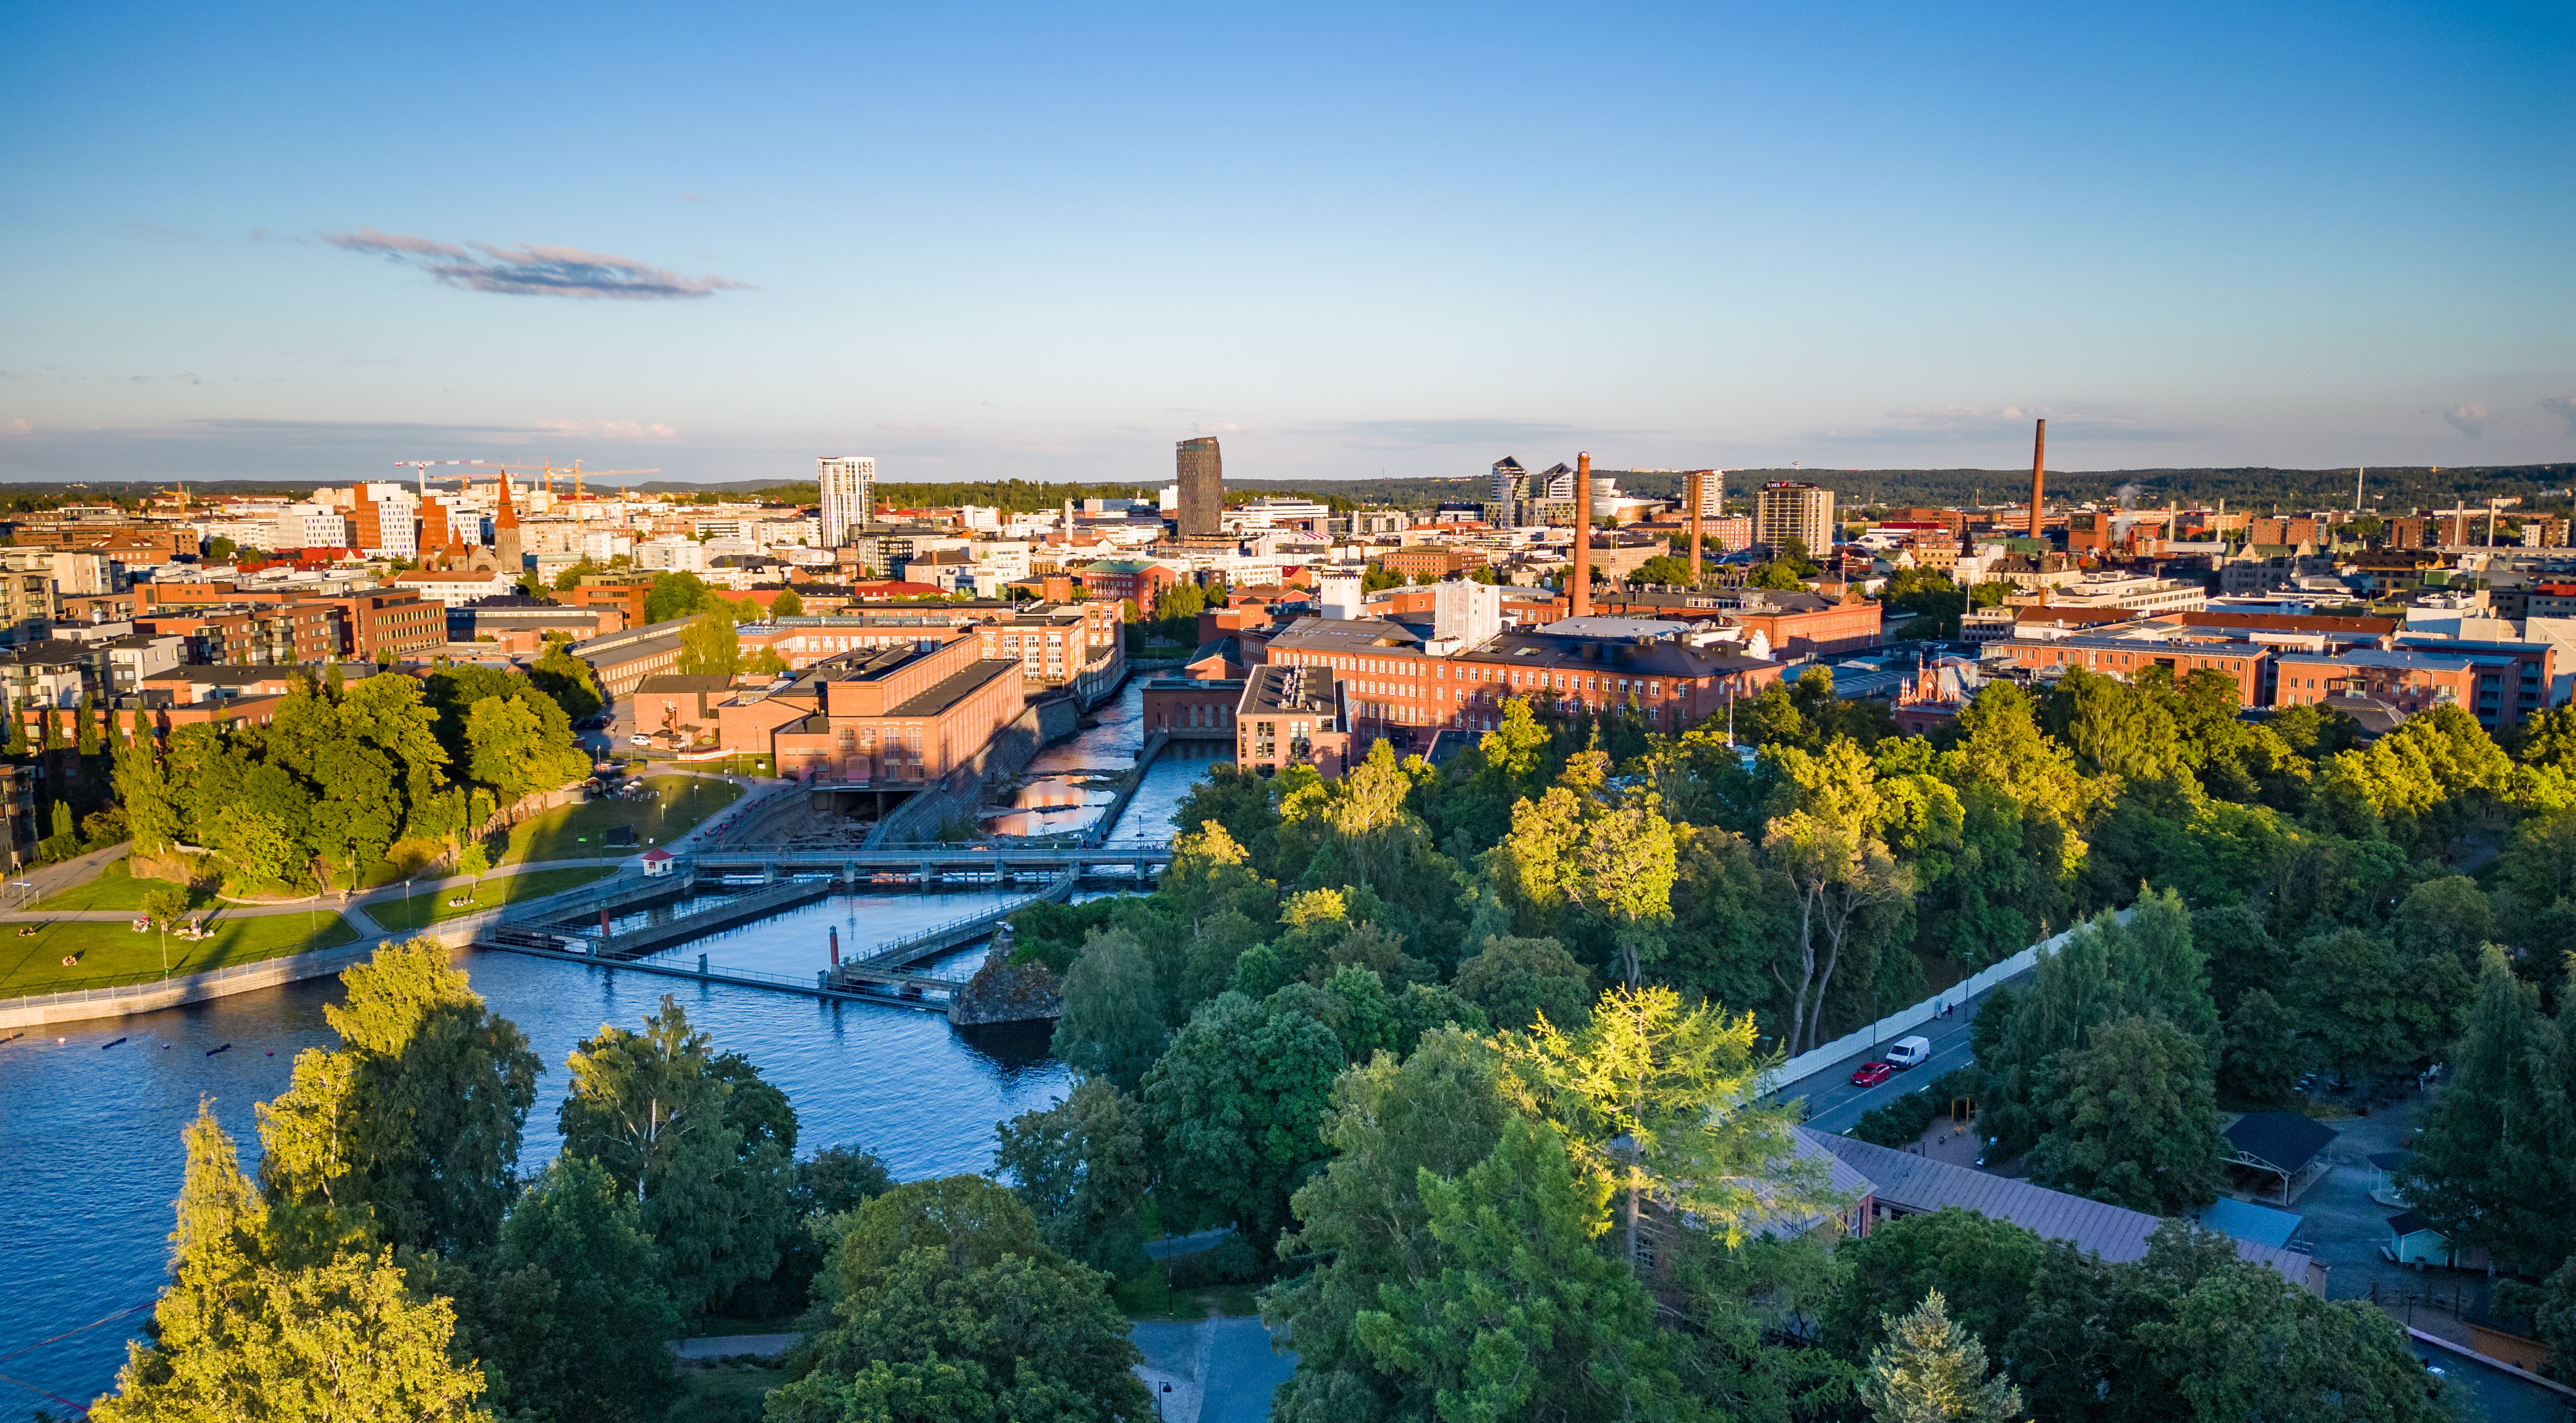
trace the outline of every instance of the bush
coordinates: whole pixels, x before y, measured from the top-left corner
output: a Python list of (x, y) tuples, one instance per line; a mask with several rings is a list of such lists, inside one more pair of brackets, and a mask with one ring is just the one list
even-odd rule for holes
[(1865, 1114), (1847, 1133), (1857, 1139), (1892, 1148), (1901, 1148), (1917, 1142), (1933, 1121), (1947, 1113), (1954, 1097), (1975, 1097), (1979, 1083), (1972, 1068), (1962, 1068), (1941, 1077), (1885, 1106)]

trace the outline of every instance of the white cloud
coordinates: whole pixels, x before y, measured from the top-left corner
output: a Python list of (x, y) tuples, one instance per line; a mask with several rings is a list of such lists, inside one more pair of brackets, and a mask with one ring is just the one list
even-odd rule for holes
[(26, 435), (34, 433), (34, 426), (26, 419), (20, 416), (0, 423), (0, 435)]
[(2481, 404), (2463, 404), (2438, 411), (2442, 418), (2470, 439), (2482, 438), (2488, 425), (2493, 418), (2488, 408)]
[(1198, 421), (1193, 423), (1194, 434), (1203, 436), (1241, 433), (1243, 427), (1236, 423), (1225, 421)]

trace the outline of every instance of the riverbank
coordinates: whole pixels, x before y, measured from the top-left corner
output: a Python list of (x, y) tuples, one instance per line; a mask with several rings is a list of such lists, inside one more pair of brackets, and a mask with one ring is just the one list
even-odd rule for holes
[(195, 973), (117, 986), (23, 996), (0, 1003), (0, 1032), (146, 1014), (339, 973), (374, 950), (374, 943), (362, 940), (356, 929), (334, 913), (330, 926), (313, 937), (334, 940), (327, 947), (260, 957)]

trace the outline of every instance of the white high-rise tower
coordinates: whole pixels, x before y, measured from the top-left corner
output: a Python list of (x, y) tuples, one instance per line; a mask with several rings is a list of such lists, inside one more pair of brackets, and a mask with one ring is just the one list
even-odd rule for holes
[(819, 457), (817, 475), (820, 488), (820, 522), (825, 547), (846, 547), (852, 542), (852, 528), (870, 522), (873, 509), (874, 461), (872, 457)]

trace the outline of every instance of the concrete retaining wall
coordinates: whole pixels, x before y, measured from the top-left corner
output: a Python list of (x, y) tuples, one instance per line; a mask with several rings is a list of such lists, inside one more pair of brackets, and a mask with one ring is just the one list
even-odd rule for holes
[(943, 823), (960, 817), (972, 823), (983, 805), (987, 788), (1021, 774), (1049, 738), (1046, 734), (1047, 708), (1056, 703), (1026, 705), (1019, 717), (999, 731), (981, 751), (935, 785), (912, 795), (882, 820), (864, 843), (871, 848), (888, 842), (935, 840)]
[(138, 1015), (301, 980), (335, 974), (374, 953), (375, 945), (363, 940), (337, 948), (288, 956), (141, 985), (36, 996), (0, 1001), (0, 1029), (19, 1029), (62, 1023)]

